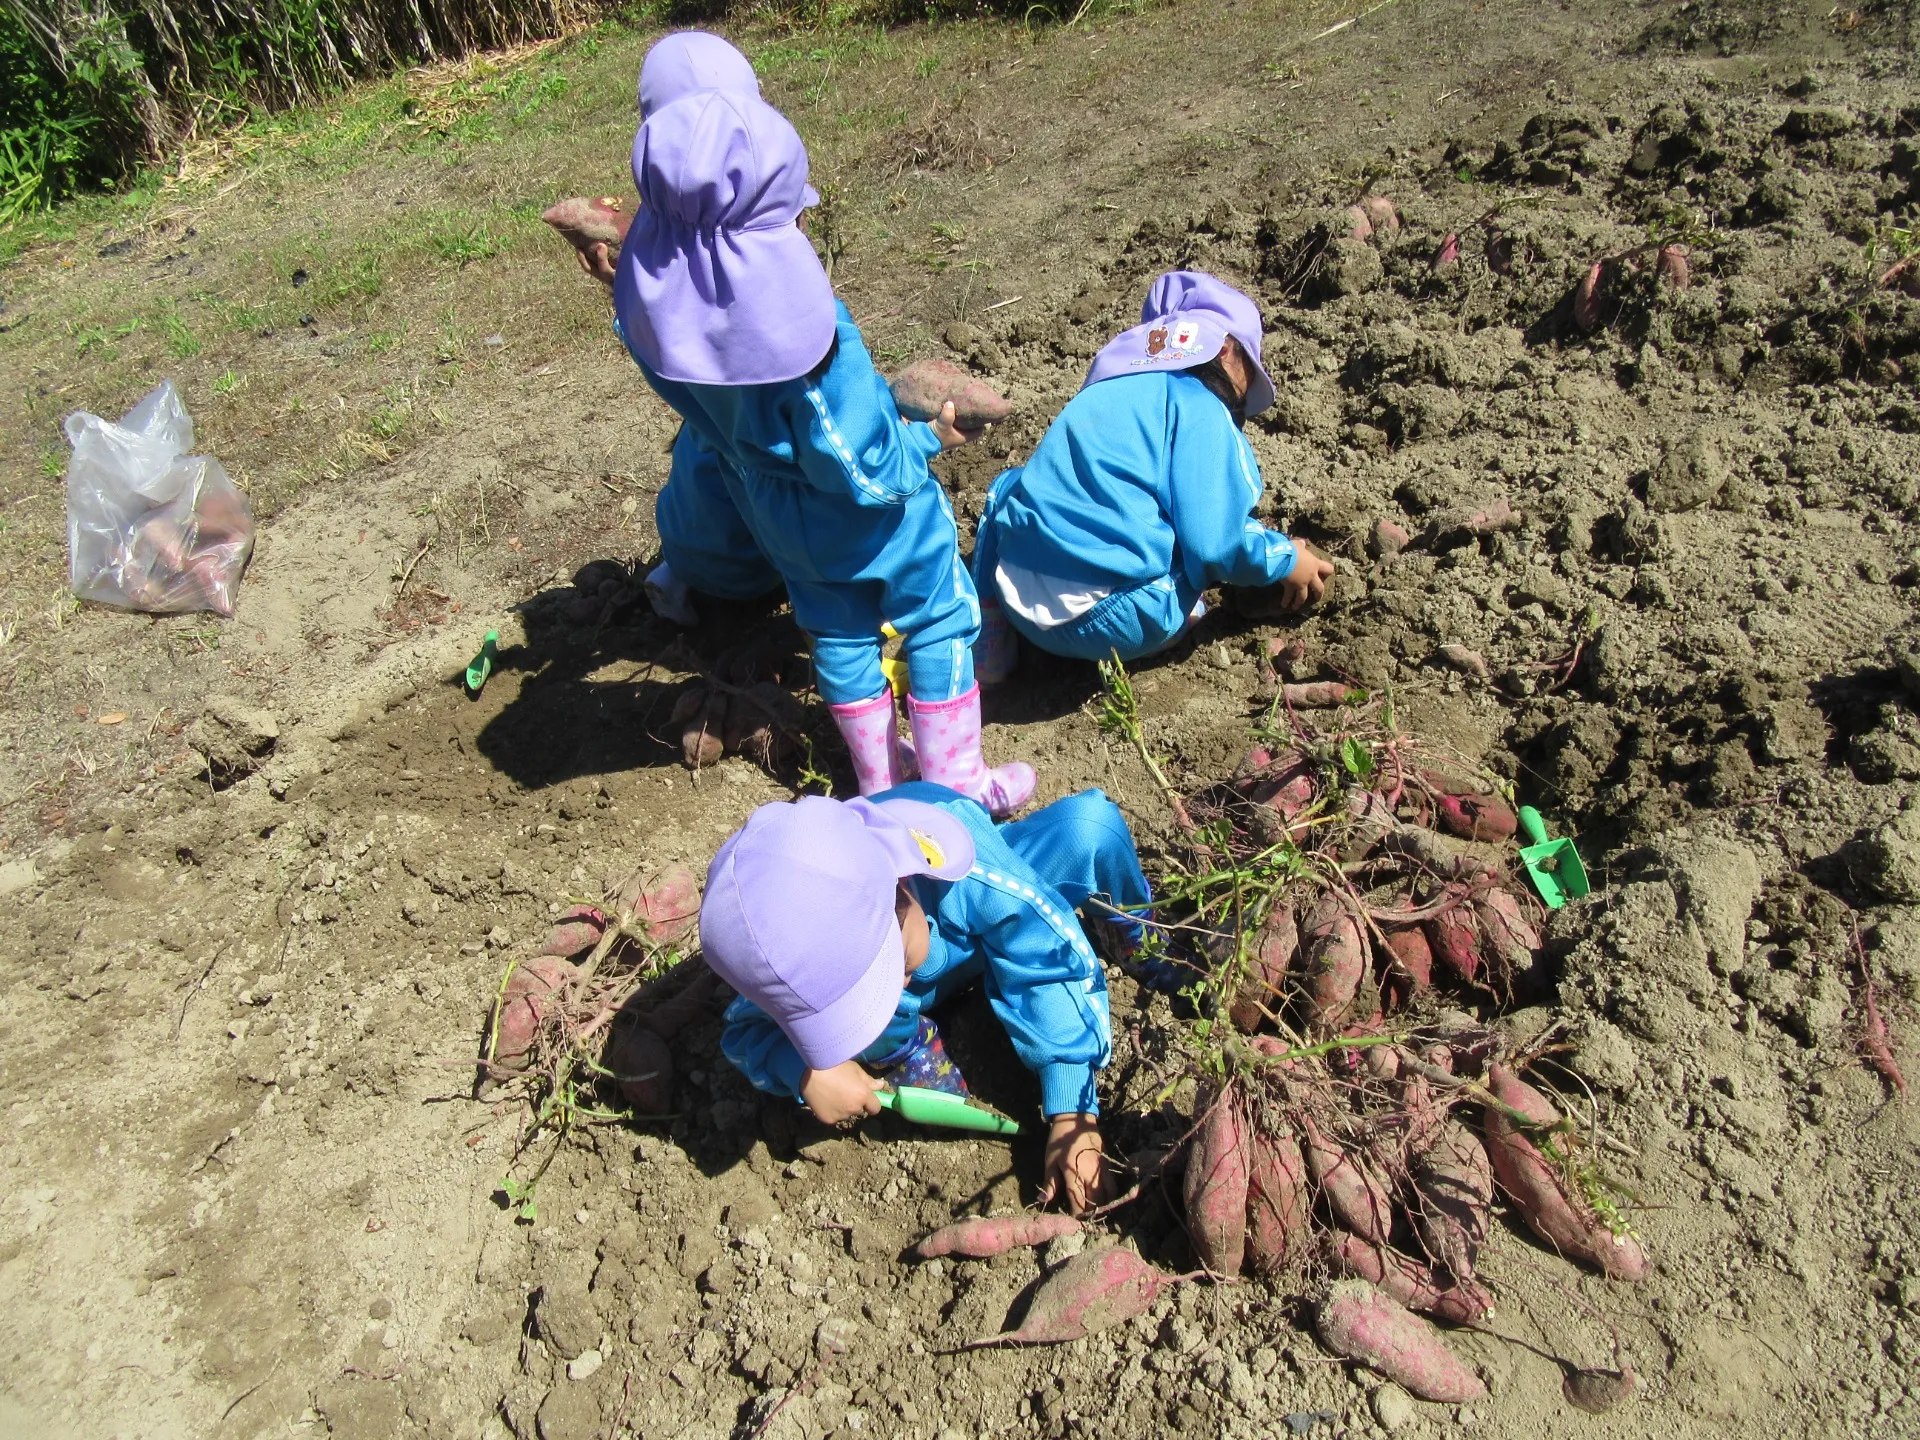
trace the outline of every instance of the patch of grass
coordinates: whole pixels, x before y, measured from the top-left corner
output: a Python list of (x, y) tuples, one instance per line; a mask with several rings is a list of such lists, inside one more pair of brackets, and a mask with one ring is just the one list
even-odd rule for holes
[(168, 352), (176, 358), (186, 359), (199, 355), (203, 347), (198, 337), (173, 305), (169, 304), (159, 315), (157, 323), (166, 341)]
[(433, 253), (443, 260), (465, 266), (476, 261), (492, 258), (506, 248), (507, 241), (483, 219), (464, 226), (458, 224), (430, 231), (426, 241)]

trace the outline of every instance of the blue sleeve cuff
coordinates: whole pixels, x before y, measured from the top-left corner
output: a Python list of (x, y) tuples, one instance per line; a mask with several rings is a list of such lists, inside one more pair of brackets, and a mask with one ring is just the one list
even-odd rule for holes
[(1044, 1065), (1040, 1071), (1043, 1114), (1048, 1118), (1069, 1114), (1099, 1114), (1099, 1106), (1092, 1065), (1074, 1062), (1057, 1062)]
[(1279, 535), (1281, 543), (1277, 546), (1269, 542), (1269, 547), (1271, 555), (1270, 574), (1273, 581), (1279, 581), (1290, 575), (1297, 562), (1297, 551), (1290, 537)]
[(782, 1046), (767, 1056), (767, 1073), (766, 1078), (773, 1084), (760, 1087), (774, 1093), (797, 1097), (799, 1093), (799, 1086), (806, 1067), (796, 1052), (789, 1046)]
[(910, 444), (921, 453), (923, 459), (930, 460), (941, 452), (941, 443), (935, 432), (931, 422), (907, 422), (905, 427), (907, 431)]

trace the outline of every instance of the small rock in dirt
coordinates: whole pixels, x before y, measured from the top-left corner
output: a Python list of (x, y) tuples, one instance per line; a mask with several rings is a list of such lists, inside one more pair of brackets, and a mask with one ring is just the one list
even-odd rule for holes
[(1046, 1242), (1042, 1249), (1045, 1266), (1051, 1268), (1080, 1253), (1085, 1248), (1087, 1237), (1085, 1231), (1076, 1231), (1068, 1234), (1057, 1236)]
[(1855, 736), (1851, 748), (1851, 760), (1856, 775), (1864, 782), (1871, 784), (1885, 784), (1903, 780), (1920, 779), (1920, 746), (1889, 730), (1881, 729), (1864, 732)]
[(725, 1343), (715, 1331), (703, 1328), (694, 1337), (689, 1350), (689, 1359), (702, 1370), (708, 1369), (718, 1362), (725, 1350)]
[(1698, 426), (1670, 448), (1649, 477), (1647, 487), (1647, 504), (1653, 511), (1671, 513), (1694, 509), (1711, 502), (1725, 486), (1730, 473), (1723, 440), (1712, 426)]
[(831, 1356), (839, 1356), (847, 1354), (852, 1350), (857, 1339), (859, 1327), (855, 1321), (844, 1317), (830, 1316), (818, 1325), (814, 1339), (814, 1349), (816, 1358), (824, 1360)]
[(1323, 260), (1322, 283), (1331, 296), (1350, 296), (1362, 294), (1377, 285), (1385, 273), (1379, 252), (1364, 241), (1341, 238), (1330, 243)]
[(1384, 1429), (1390, 1432), (1397, 1432), (1414, 1423), (1418, 1417), (1415, 1400), (1397, 1385), (1387, 1382), (1373, 1392), (1371, 1403), (1376, 1418)]
[(537, 1334), (565, 1360), (575, 1359), (598, 1345), (602, 1331), (601, 1321), (586, 1293), (569, 1288), (549, 1288), (542, 1290), (535, 1312)]
[(1598, 1087), (1622, 1091), (1630, 1089), (1636, 1077), (1637, 1057), (1631, 1044), (1618, 1028), (1605, 1020), (1594, 1020), (1572, 1056), (1572, 1069)]
[(601, 1430), (601, 1414), (599, 1398), (594, 1387), (568, 1386), (555, 1386), (543, 1400), (537, 1414), (538, 1440), (597, 1440)]
[(596, 1348), (587, 1350), (567, 1363), (566, 1372), (569, 1380), (576, 1382), (586, 1380), (598, 1371), (604, 1362), (602, 1352)]
[(26, 857), (0, 863), (0, 898), (5, 898), (31, 887), (38, 882), (39, 876), (32, 857)]
[(1850, 844), (1845, 857), (1855, 877), (1874, 894), (1888, 901), (1905, 904), (1920, 903), (1920, 810), (1904, 812), (1881, 826), (1871, 834)]

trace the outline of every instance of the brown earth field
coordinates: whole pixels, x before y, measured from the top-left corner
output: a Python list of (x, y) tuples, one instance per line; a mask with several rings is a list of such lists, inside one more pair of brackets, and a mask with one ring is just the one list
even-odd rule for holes
[[(1060, 1345), (956, 1350), (1018, 1322), (1029, 1286), (1081, 1245), (1127, 1244), (1171, 1274), (1197, 1269), (1174, 1173), (1212, 1075), (1247, 1063), (1224, 1026), (1112, 969), (1115, 1058), (1102, 1079), (1108, 1145), (1141, 1189), (1078, 1237), (988, 1260), (913, 1261), (906, 1249), (936, 1224), (1037, 1205), (1036, 1095), (976, 1002), (945, 1018), (962, 1069), (1028, 1132), (1010, 1143), (877, 1120), (841, 1134), (751, 1090), (718, 1054), (719, 995), (670, 1030), (664, 1117), (639, 1118), (582, 1070), (537, 1113), (537, 1082), (473, 1083), (488, 1014), (508, 966), (533, 957), (560, 911), (678, 862), (696, 873), (753, 807), (848, 774), (782, 613), (713, 613), (692, 633), (652, 616), (636, 585), (674, 424), (610, 334), (604, 297), (536, 218), (558, 196), (621, 192), (643, 31), (607, 29), (531, 55), (401, 78), (204, 148), (177, 184), (50, 221), (0, 267), (0, 845), (0, 1303), (0, 1434), (48, 1437), (825, 1437), (1920, 1435), (1920, 1126), (1870, 1045), (1869, 988), (1897, 1064), (1920, 1025), (1920, 339), (1920, 13), (1910, 3), (1399, 0), (1375, 6), (1178, 2), (1049, 22), (804, 27), (760, 17), (734, 31), (812, 146), (836, 282), (884, 365), (944, 353), (1011, 397), (1008, 423), (937, 462), (968, 544), (987, 484), (1030, 448), (1161, 269), (1212, 269), (1261, 302), (1278, 403), (1249, 426), (1271, 519), (1337, 559), (1337, 581), (1305, 618), (1257, 624), (1218, 603), (1188, 643), (1133, 672), (1143, 748), (1108, 725), (1099, 674), (1032, 654), (987, 704), (989, 758), (1031, 760), (1045, 801), (1097, 785), (1120, 803), (1161, 883), (1195, 853), (1140, 750), (1187, 796), (1229, 777), (1274, 708), (1269, 643), (1299, 640), (1301, 679), (1345, 678), (1366, 704), (1302, 715), (1322, 735), (1394, 723), (1409, 753), (1500, 778), (1581, 844), (1593, 881), (1510, 983), (1420, 998), (1386, 1033), (1473, 1031), (1565, 1097), (1607, 1208), (1647, 1254), (1645, 1278), (1610, 1281), (1555, 1253), (1503, 1201), (1477, 1265), (1494, 1313), (1444, 1337), (1491, 1393), (1435, 1404), (1322, 1346), (1313, 1320), (1330, 1278), (1310, 1254), (1263, 1278), (1188, 1278), (1127, 1321)], [(261, 529), (233, 621), (81, 608), (64, 591), (60, 418), (79, 408), (116, 417), (165, 374), (254, 502)], [(769, 758), (685, 769), (675, 704), (712, 674), (776, 684), (793, 719)], [(1569, 1404), (1566, 1374), (1631, 1358), (1637, 1391), (1602, 1415)], [(697, 956), (654, 952), (643, 998), (701, 983)], [(1399, 228), (1355, 241), (1346, 207), (1370, 192), (1395, 201)], [(477, 699), (457, 679), (490, 627), (500, 664)]]

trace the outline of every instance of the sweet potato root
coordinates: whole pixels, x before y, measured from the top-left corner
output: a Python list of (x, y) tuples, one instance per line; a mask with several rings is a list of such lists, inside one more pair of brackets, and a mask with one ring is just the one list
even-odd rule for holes
[(1008, 401), (966, 369), (938, 357), (930, 357), (910, 363), (888, 381), (901, 414), (912, 420), (929, 421), (937, 417), (946, 402), (955, 403), (956, 425), (961, 431), (973, 431), (1005, 420), (1012, 411)]
[(1596, 260), (1591, 264), (1576, 288), (1572, 300), (1572, 316), (1576, 325), (1582, 332), (1591, 333), (1602, 325), (1606, 269), (1606, 262)]
[[(1588, 1263), (1614, 1279), (1639, 1280), (1646, 1274), (1646, 1260), (1638, 1242), (1628, 1235), (1615, 1235), (1583, 1196), (1570, 1190), (1560, 1170), (1547, 1160), (1526, 1133), (1498, 1108), (1486, 1108), (1484, 1131), (1493, 1174), (1535, 1234), (1566, 1256)], [(1497, 1101), (1537, 1123), (1552, 1126), (1562, 1119), (1549, 1100), (1497, 1062), (1489, 1067), (1486, 1086)]]
[(1179, 1279), (1159, 1270), (1125, 1247), (1118, 1246), (1082, 1251), (1045, 1277), (1038, 1285), (1022, 1326), (1015, 1330), (977, 1340), (961, 1348), (972, 1349), (1002, 1344), (1062, 1343), (1081, 1338), (1146, 1312), (1160, 1293)]
[(922, 1239), (912, 1250), (915, 1255), (923, 1259), (954, 1255), (971, 1258), (987, 1258), (1003, 1254), (1018, 1247), (1039, 1245), (1064, 1235), (1078, 1233), (1083, 1229), (1080, 1221), (1064, 1214), (1024, 1214), (992, 1218), (975, 1217), (942, 1227)]
[(635, 926), (650, 945), (670, 944), (684, 937), (697, 922), (700, 905), (698, 882), (688, 868), (677, 864), (668, 867), (642, 883), (642, 877), (636, 877), (621, 894), (619, 902), (623, 911), (633, 915)]
[(607, 918), (599, 908), (589, 905), (577, 905), (563, 912), (551, 928), (542, 948), (542, 955), (571, 959), (589, 950), (598, 943), (606, 928)]
[(1307, 1189), (1307, 1173), (1304, 1158), (1294, 1135), (1283, 1130), (1272, 1133), (1255, 1128), (1250, 1136), (1251, 1164), (1247, 1212), (1247, 1262), (1255, 1275), (1276, 1275), (1301, 1255), (1308, 1241), (1311, 1207)]
[(680, 694), (670, 714), (669, 724), (679, 726), (683, 762), (691, 771), (716, 765), (725, 754), (725, 730), (728, 708), (726, 695), (696, 683)]
[(1388, 984), (1401, 1006), (1429, 989), (1432, 981), (1433, 953), (1425, 932), (1419, 925), (1383, 926), (1387, 953), (1386, 962)]
[(1473, 913), (1482, 937), (1482, 955), (1496, 967), (1496, 973), (1507, 976), (1530, 969), (1543, 939), (1523, 910), (1520, 900), (1509, 891), (1494, 886), (1476, 895), (1473, 904)]
[(1495, 1310), (1491, 1297), (1476, 1281), (1463, 1281), (1444, 1287), (1427, 1265), (1389, 1246), (1377, 1245), (1344, 1231), (1328, 1235), (1325, 1249), (1329, 1267), (1334, 1273), (1370, 1281), (1404, 1307), (1453, 1324), (1474, 1324), (1491, 1316)]
[(1297, 708), (1331, 708), (1345, 703), (1355, 695), (1354, 688), (1337, 681), (1286, 683), (1281, 688), (1282, 697), (1287, 705)]
[(671, 1110), (672, 1057), (666, 1041), (654, 1032), (623, 1016), (610, 1027), (600, 1064), (614, 1079), (627, 1102), (641, 1115), (662, 1115)]
[(1305, 985), (1304, 1006), (1311, 1020), (1334, 1027), (1350, 1019), (1360, 1007), (1359, 993), (1368, 968), (1368, 946), (1361, 920), (1342, 896), (1328, 891), (1317, 901), (1306, 922), (1300, 949)]
[(542, 1027), (553, 993), (569, 985), (578, 975), (576, 968), (565, 960), (547, 955), (516, 963), (498, 1001), (492, 1025), (491, 1056), (495, 1066), (505, 1069), (519, 1069), (525, 1062)]
[(1251, 944), (1246, 977), (1229, 1011), (1231, 1023), (1243, 1033), (1251, 1033), (1258, 1029), (1268, 1010), (1275, 1007), (1299, 946), (1297, 924), (1290, 904), (1280, 899), (1273, 906)]
[(1468, 906), (1457, 906), (1427, 920), (1423, 927), (1434, 960), (1442, 967), (1468, 982), (1476, 981), (1480, 968), (1479, 937)]
[(1513, 812), (1498, 797), (1443, 794), (1435, 796), (1435, 810), (1442, 829), (1460, 838), (1484, 842), (1504, 841), (1513, 837), (1517, 829), (1517, 820)]
[(599, 242), (608, 245), (610, 253), (617, 253), (631, 225), (632, 215), (624, 209), (621, 197), (601, 196), (597, 197), (570, 197), (550, 206), (541, 216), (542, 220), (554, 228), (577, 249), (586, 249)]
[(1335, 1354), (1371, 1366), (1420, 1398), (1447, 1403), (1467, 1403), (1484, 1398), (1488, 1391), (1478, 1376), (1448, 1350), (1442, 1337), (1434, 1328), (1368, 1282), (1350, 1279), (1336, 1282), (1317, 1313), (1317, 1329), (1321, 1338)]
[(1409, 1176), (1413, 1191), (1407, 1207), (1416, 1231), (1431, 1260), (1459, 1282), (1473, 1277), (1479, 1251), (1489, 1231), (1494, 1184), (1491, 1163), (1482, 1142), (1465, 1126), (1450, 1116), (1440, 1116), (1434, 1123), (1410, 1137)]
[(1300, 1116), (1304, 1152), (1309, 1172), (1325, 1198), (1337, 1223), (1372, 1243), (1386, 1243), (1392, 1228), (1392, 1202), (1387, 1187), (1366, 1161), (1323, 1132), (1310, 1116)]
[(1593, 1368), (1570, 1371), (1563, 1378), (1563, 1394), (1568, 1403), (1588, 1413), (1601, 1414), (1614, 1408), (1631, 1396), (1636, 1387), (1637, 1378), (1631, 1359), (1620, 1358), (1616, 1350), (1616, 1370)]
[(1183, 1186), (1188, 1231), (1201, 1264), (1216, 1275), (1236, 1276), (1244, 1259), (1250, 1160), (1246, 1129), (1233, 1091), (1214, 1098), (1192, 1143)]

